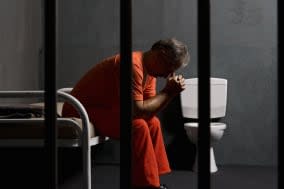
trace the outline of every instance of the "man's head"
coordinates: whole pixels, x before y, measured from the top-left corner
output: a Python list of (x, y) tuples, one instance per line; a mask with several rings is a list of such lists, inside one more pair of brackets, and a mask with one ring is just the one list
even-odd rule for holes
[(148, 64), (146, 67), (149, 74), (156, 77), (166, 77), (170, 74), (172, 73), (179, 68), (187, 65), (190, 59), (190, 57), (187, 46), (183, 43), (173, 38), (169, 39), (166, 39), (157, 41), (153, 44), (150, 51), (149, 52)]

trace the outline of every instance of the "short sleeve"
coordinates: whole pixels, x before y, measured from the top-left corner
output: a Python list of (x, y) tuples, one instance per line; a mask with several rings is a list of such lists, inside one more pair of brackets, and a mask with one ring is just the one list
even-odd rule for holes
[(133, 73), (132, 80), (132, 94), (133, 100), (139, 101), (143, 100), (143, 90), (142, 86), (143, 78), (143, 74), (142, 70), (137, 66), (139, 65), (133, 64), (133, 70), (132, 75)]
[(151, 78), (147, 84), (144, 90), (144, 100), (148, 99), (156, 95), (156, 78), (152, 77)]

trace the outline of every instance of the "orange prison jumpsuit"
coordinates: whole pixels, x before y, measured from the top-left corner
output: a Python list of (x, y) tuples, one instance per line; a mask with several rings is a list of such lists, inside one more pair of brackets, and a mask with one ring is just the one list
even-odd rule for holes
[[(115, 139), (119, 139), (120, 135), (120, 65), (120, 55), (116, 55), (102, 61), (102, 62), (96, 65), (87, 72), (74, 87), (71, 93), (73, 95), (81, 102), (86, 109), (90, 119), (99, 134), (104, 136), (108, 136)], [(159, 119), (157, 117), (153, 117), (147, 120), (141, 119), (133, 119), (132, 122), (132, 164), (132, 185), (135, 187), (139, 187), (152, 186), (157, 187), (160, 185), (159, 176), (161, 174), (169, 173), (171, 171), (167, 157), (163, 140)], [(156, 93), (156, 80), (154, 77), (148, 76), (143, 88), (142, 84), (143, 78), (142, 53), (139, 51), (132, 54), (133, 70), (132, 95), (134, 100), (145, 100), (155, 95)], [(69, 104), (65, 103), (63, 107), (63, 116), (69, 117), (72, 116), (79, 116), (76, 112)]]

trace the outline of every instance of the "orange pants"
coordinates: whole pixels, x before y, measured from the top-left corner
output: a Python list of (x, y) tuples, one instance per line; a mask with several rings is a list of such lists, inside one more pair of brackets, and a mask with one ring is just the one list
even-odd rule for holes
[[(149, 120), (139, 119), (134, 119), (132, 122), (132, 185), (135, 187), (141, 187), (152, 186), (156, 187), (160, 186), (159, 175), (167, 173), (171, 171), (167, 157), (166, 153), (159, 119), (157, 117), (153, 117)], [(94, 124), (96, 128), (101, 135), (108, 136), (112, 138), (119, 139), (120, 135), (120, 116), (119, 109), (106, 110), (102, 109), (96, 109), (90, 110), (89, 108), (88, 112), (90, 119)], [(110, 115), (107, 118), (106, 115)]]
[(153, 186), (157, 187), (160, 186), (159, 175), (171, 172), (167, 157), (164, 144), (159, 119), (156, 117), (154, 117), (149, 120), (139, 119), (134, 119), (132, 122), (132, 131), (133, 135), (132, 146), (133, 144), (132, 154), (133, 158), (132, 163), (133, 170), (132, 175), (133, 186)]

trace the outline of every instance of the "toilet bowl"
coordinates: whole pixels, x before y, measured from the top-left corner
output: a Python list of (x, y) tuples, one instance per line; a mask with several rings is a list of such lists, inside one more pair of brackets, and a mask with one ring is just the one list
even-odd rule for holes
[[(219, 141), (222, 137), (225, 129), (226, 129), (226, 124), (218, 122), (211, 122), (210, 125), (210, 172), (213, 173), (218, 171), (218, 170), (215, 159), (214, 151), (213, 147), (215, 143)], [(191, 123), (185, 123), (184, 126), (186, 133), (188, 137), (191, 141), (193, 143), (197, 146), (198, 138), (198, 123), (194, 122), (189, 122)], [(198, 164), (198, 153), (197, 151), (193, 167), (193, 171), (197, 172), (198, 168), (197, 166)]]
[[(227, 104), (227, 80), (222, 78), (216, 78), (210, 77), (210, 118), (213, 119), (225, 117)], [(185, 80), (186, 89), (181, 93), (181, 99), (182, 113), (184, 118), (198, 119), (198, 78), (191, 78)], [(218, 122), (210, 122), (210, 158), (211, 166), (210, 170), (212, 174), (218, 170), (216, 164), (215, 157), (213, 147), (214, 144), (221, 139), (226, 128), (226, 124)], [(197, 145), (198, 135), (198, 122), (189, 122), (184, 124), (185, 129), (188, 137), (195, 145)], [(197, 159), (198, 151), (195, 158), (195, 162), (193, 166), (193, 171), (198, 171), (197, 167), (198, 163), (197, 164), (198, 157)]]

